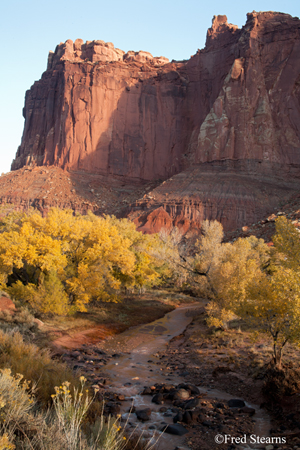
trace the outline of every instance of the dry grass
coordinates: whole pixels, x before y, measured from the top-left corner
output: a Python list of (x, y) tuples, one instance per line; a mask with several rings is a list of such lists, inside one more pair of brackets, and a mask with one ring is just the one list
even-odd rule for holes
[(123, 450), (127, 449), (138, 450), (150, 450), (155, 447), (149, 442), (140, 447), (141, 437), (137, 440), (125, 437), (126, 429), (120, 427), (120, 422), (118, 418), (104, 417), (102, 411), (95, 422), (87, 427), (83, 427), (83, 419), (95, 398), (86, 393), (84, 376), (80, 380), (80, 387), (76, 388), (67, 382), (62, 383), (61, 387), (56, 387), (53, 397), (53, 409), (44, 410), (40, 408), (35, 399), (34, 390), (29, 388), (29, 383), (23, 380), (21, 376), (13, 376), (9, 369), (0, 370), (0, 450), (7, 450), (90, 450)]
[(0, 330), (0, 368), (10, 368), (13, 375), (22, 374), (26, 380), (29, 380), (37, 385), (36, 397), (38, 401), (44, 404), (48, 404), (54, 391), (54, 387), (61, 384), (64, 381), (71, 381), (75, 386), (78, 382), (72, 372), (65, 364), (51, 359), (49, 351), (40, 349), (35, 345), (30, 343), (26, 343), (19, 332), (14, 332), (6, 333)]

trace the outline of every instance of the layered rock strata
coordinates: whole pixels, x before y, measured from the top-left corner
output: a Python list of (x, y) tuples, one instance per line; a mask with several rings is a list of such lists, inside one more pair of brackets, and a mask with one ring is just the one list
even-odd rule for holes
[(24, 111), (25, 123), (22, 141), (12, 166), (13, 170), (29, 165), (58, 166), (71, 172), (80, 171), (105, 176), (116, 177), (126, 183), (162, 182), (174, 176), (181, 177), (181, 186), (168, 180), (168, 195), (156, 204), (146, 197), (132, 204), (128, 212), (145, 231), (156, 231), (164, 224), (182, 226), (185, 231), (191, 227), (200, 228), (203, 218), (219, 218), (228, 230), (244, 225), (245, 220), (255, 221), (283, 197), (284, 201), (298, 189), (293, 181), (298, 179), (300, 170), (300, 20), (286, 14), (270, 12), (260, 13), (253, 12), (247, 15), (247, 22), (242, 29), (228, 23), (226, 16), (215, 16), (207, 35), (206, 46), (187, 61), (170, 62), (164, 57), (155, 58), (148, 52), (124, 52), (103, 41), (84, 42), (78, 39), (61, 44), (49, 56), (47, 70), (26, 94)]

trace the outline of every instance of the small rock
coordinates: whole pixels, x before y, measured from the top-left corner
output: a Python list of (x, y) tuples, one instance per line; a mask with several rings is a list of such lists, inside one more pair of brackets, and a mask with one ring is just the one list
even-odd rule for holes
[(185, 410), (190, 409), (196, 408), (196, 407), (200, 406), (200, 399), (196, 398), (192, 399), (188, 401), (184, 404), (184, 408)]
[(188, 433), (188, 430), (182, 425), (178, 423), (174, 424), (167, 425), (167, 427), (163, 427), (161, 431), (163, 431), (166, 433), (174, 435), (182, 436), (187, 433)]
[(206, 421), (202, 421), (202, 425), (209, 427), (213, 424), (209, 421), (205, 420)]
[(245, 406), (245, 402), (243, 400), (237, 399), (230, 399), (228, 402), (228, 406), (232, 408), (243, 408)]
[(255, 413), (255, 409), (250, 407), (244, 406), (244, 407), (240, 409), (240, 413), (241, 412), (245, 414), (250, 414), (248, 415), (253, 416)]
[(184, 376), (182, 377), (187, 376), (190, 374), (188, 371), (185, 371), (180, 373), (179, 372), (179, 376)]
[(149, 387), (145, 387), (142, 393), (142, 395), (152, 395), (152, 392), (150, 388)]
[(164, 398), (163, 394), (159, 393), (157, 394), (155, 394), (152, 399), (152, 402), (159, 405), (164, 404)]
[(191, 414), (187, 411), (185, 411), (183, 415), (183, 422), (187, 424), (191, 424), (193, 421)]
[(186, 400), (190, 397), (190, 393), (187, 390), (183, 389), (179, 389), (174, 393), (173, 400)]
[(169, 392), (175, 389), (175, 386), (170, 384), (166, 384), (165, 386), (164, 384), (164, 390), (165, 392)]
[(149, 420), (151, 415), (151, 409), (149, 408), (145, 408), (147, 409), (140, 410), (136, 410), (135, 413), (137, 417), (137, 419), (143, 422)]
[(224, 409), (225, 407), (224, 403), (218, 402), (215, 406), (215, 407), (220, 409)]
[(173, 422), (175, 423), (184, 421), (183, 420), (183, 414), (180, 412), (179, 412), (173, 417)]

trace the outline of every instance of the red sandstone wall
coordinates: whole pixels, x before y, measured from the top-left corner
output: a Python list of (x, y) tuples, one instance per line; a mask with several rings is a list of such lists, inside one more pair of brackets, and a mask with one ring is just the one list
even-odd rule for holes
[[(48, 69), (26, 94), (24, 111), (25, 121), (24, 134), (11, 169), (18, 169), (26, 165), (55, 165), (68, 170), (115, 176), (127, 180), (168, 180), (166, 193), (162, 187), (156, 191), (156, 200), (144, 199), (131, 206), (128, 213), (142, 230), (152, 231), (177, 225), (186, 230), (192, 227), (199, 228), (204, 218), (221, 220), (228, 230), (255, 221), (296, 187), (288, 184), (300, 177), (300, 20), (281, 13), (258, 13), (252, 12), (242, 30), (228, 23), (226, 16), (216, 16), (208, 32), (206, 46), (187, 61), (171, 63), (164, 57), (153, 58), (149, 52), (124, 52), (103, 41), (83, 42), (82, 40), (68, 41), (49, 54)], [(197, 169), (192, 183), (188, 183), (193, 168)], [(171, 176), (181, 174), (180, 182)]]

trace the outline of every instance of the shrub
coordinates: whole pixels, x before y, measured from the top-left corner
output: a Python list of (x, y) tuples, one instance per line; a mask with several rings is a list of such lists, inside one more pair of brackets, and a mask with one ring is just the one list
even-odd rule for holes
[(31, 283), (25, 285), (19, 280), (10, 287), (6, 288), (11, 296), (22, 303), (28, 304), (34, 311), (44, 314), (54, 313), (60, 315), (68, 314), (69, 308), (69, 301), (68, 296), (64, 290), (64, 287), (62, 283), (54, 272), (50, 272), (47, 276), (41, 276), (41, 283), (37, 286)]
[(15, 447), (13, 443), (15, 431), (20, 429), (21, 425), (23, 430), (26, 429), (28, 424), (32, 418), (30, 414), (34, 404), (34, 398), (32, 392), (29, 388), (29, 383), (25, 380), (23, 380), (23, 376), (19, 374), (15, 376), (12, 375), (10, 369), (0, 370), (0, 431), (1, 435), (0, 440), (0, 449), (14, 449)]
[(79, 389), (74, 387), (72, 394), (70, 388), (70, 382), (63, 382), (60, 387), (55, 386), (55, 394), (52, 395), (56, 416), (60, 429), (64, 435), (67, 442), (68, 450), (75, 450), (78, 446), (78, 442), (80, 439), (81, 432), (80, 428), (84, 417), (93, 399), (90, 399), (86, 391), (84, 394), (84, 386), (86, 379), (82, 376), (80, 379), (81, 385)]
[(15, 424), (24, 420), (27, 416), (32, 407), (34, 401), (33, 396), (30, 392), (29, 387), (29, 383), (25, 380), (23, 380), (23, 376), (19, 374), (13, 376), (10, 369), (2, 369), (0, 372), (0, 423), (6, 432), (11, 427), (11, 423)]
[(36, 399), (46, 405), (51, 400), (51, 396), (54, 392), (54, 387), (62, 384), (63, 381), (70, 381), (76, 386), (79, 384), (72, 372), (65, 364), (51, 359), (48, 349), (39, 349), (36, 345), (24, 342), (23, 338), (19, 332), (15, 332), (6, 333), (0, 330), (0, 368), (10, 368), (13, 374), (22, 373), (25, 379), (30, 380), (37, 384)]

